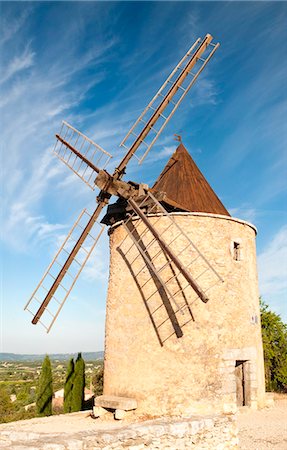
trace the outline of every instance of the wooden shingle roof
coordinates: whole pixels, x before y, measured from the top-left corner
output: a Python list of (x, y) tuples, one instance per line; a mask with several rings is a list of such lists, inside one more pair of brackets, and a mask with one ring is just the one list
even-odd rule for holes
[(166, 203), (186, 211), (212, 213), (226, 215), (230, 215), (203, 175), (182, 143), (181, 143), (176, 150), (170, 159), (151, 190), (164, 191), (167, 195)]

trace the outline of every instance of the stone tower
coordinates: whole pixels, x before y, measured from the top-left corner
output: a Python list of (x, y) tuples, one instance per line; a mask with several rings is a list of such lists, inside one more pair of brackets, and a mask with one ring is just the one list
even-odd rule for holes
[[(209, 301), (205, 303), (187, 293), (184, 300), (188, 306), (188, 313), (182, 314), (173, 306), (162, 308), (163, 300), (159, 288), (150, 304), (150, 295), (143, 291), (133, 261), (140, 260), (134, 247), (126, 258), (120, 250), (121, 243), (126, 236), (126, 231), (119, 220), (110, 228), (110, 275), (107, 302), (104, 373), (104, 394), (131, 397), (137, 400), (140, 411), (151, 415), (170, 414), (192, 414), (215, 411), (233, 412), (240, 405), (259, 407), (264, 405), (264, 371), (257, 278), (255, 241), (256, 229), (253, 225), (242, 220), (231, 217), (190, 156), (181, 143), (152, 188), (166, 192), (166, 202), (175, 220), (220, 274), (224, 282), (213, 286)], [(171, 315), (182, 331), (178, 334), (170, 319)], [(156, 221), (159, 233), (165, 218)]]

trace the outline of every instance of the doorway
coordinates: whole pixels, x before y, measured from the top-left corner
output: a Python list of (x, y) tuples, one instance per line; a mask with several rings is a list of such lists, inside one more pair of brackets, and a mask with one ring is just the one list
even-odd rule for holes
[(249, 402), (250, 395), (249, 394), (249, 383), (247, 369), (247, 361), (241, 360), (237, 360), (235, 363), (235, 368), (236, 390), (236, 398), (237, 406), (239, 407), (244, 406), (248, 406)]

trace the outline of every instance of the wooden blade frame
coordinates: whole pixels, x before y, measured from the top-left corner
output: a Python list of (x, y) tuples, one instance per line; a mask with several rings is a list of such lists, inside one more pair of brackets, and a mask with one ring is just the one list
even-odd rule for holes
[[(137, 120), (120, 145), (129, 150), (116, 170), (120, 173), (123, 172), (128, 162), (142, 144), (146, 145), (146, 150), (140, 161), (142, 162), (172, 116), (200, 74), (219, 46), (219, 43), (215, 44), (211, 43), (213, 37), (208, 33), (203, 40), (198, 39), (179, 63), (149, 104)], [(155, 136), (150, 144), (145, 143), (145, 139), (151, 131), (155, 131)], [(202, 59), (203, 54), (209, 45), (214, 47), (206, 59)], [(126, 141), (131, 136), (137, 136), (130, 148), (126, 146)], [(163, 114), (169, 104), (174, 104), (174, 107), (167, 117)], [(138, 134), (134, 132), (135, 128), (141, 122), (146, 124)], [(143, 119), (149, 110), (155, 111), (146, 123)], [(159, 130), (155, 130), (154, 126), (160, 118), (164, 120)], [(183, 93), (176, 102), (173, 102), (173, 98), (180, 89)], [(192, 70), (199, 60), (202, 64), (196, 72), (192, 74)], [(192, 78), (190, 82), (186, 87), (183, 87), (184, 80), (190, 75)], [(162, 100), (158, 106), (154, 107), (153, 105), (160, 96)], [(172, 85), (165, 95), (163, 93), (164, 89), (170, 84)], [(179, 75), (174, 81), (173, 78), (178, 70), (181, 70)], [(191, 59), (186, 64), (186, 62), (191, 55)], [(181, 66), (185, 63), (185, 67)]]
[[(130, 238), (134, 243), (145, 262), (153, 278), (157, 288), (161, 292), (161, 296), (164, 300), (163, 299), (163, 303), (173, 327), (174, 332), (178, 338), (182, 337), (183, 335), (181, 328), (170, 302), (170, 298), (173, 300), (178, 310), (180, 310), (181, 314), (185, 314), (180, 308), (161, 276), (157, 271), (155, 266), (153, 265), (152, 258), (150, 258), (143, 243), (139, 237), (140, 236), (135, 236), (135, 229), (133, 228), (131, 223), (128, 222), (123, 224)], [(163, 344), (159, 334), (157, 332), (161, 345)], [(126, 255), (122, 254), (124, 260)], [(129, 261), (125, 260), (127, 266)], [(139, 290), (142, 288), (138, 285)]]
[[(83, 230), (79, 238), (68, 255), (67, 259), (63, 264), (60, 271), (56, 277), (53, 276), (54, 280), (53, 284), (49, 289), (43, 301), (40, 305), (32, 320), (32, 324), (37, 324), (53, 298), (57, 290), (61, 285), (62, 280), (63, 280), (80, 249), (82, 249), (84, 241), (91, 232), (105, 204), (104, 202), (101, 202), (91, 216), (87, 224)], [(61, 302), (55, 300), (61, 305), (57, 313), (53, 318), (53, 320), (49, 327), (45, 327), (48, 332), (56, 319), (64, 303), (82, 270), (97, 243), (99, 238), (103, 232), (104, 226), (101, 226), (101, 232), (94, 238), (94, 242), (87, 252), (85, 259), (82, 264), (69, 289), (65, 289), (66, 293), (64, 300)], [(65, 245), (79, 221), (85, 211), (84, 209), (58, 252), (43, 277), (24, 309), (28, 310), (29, 306), (37, 291), (42, 285), (42, 283), (58, 256), (60, 252), (64, 249), (67, 254), (68, 252), (64, 248)]]
[(93, 190), (95, 189), (95, 185), (94, 180), (99, 171), (106, 167), (112, 156), (100, 146), (66, 122), (63, 120), (60, 133), (56, 135), (56, 141), (54, 149), (54, 152), (59, 159), (63, 162), (77, 175)]

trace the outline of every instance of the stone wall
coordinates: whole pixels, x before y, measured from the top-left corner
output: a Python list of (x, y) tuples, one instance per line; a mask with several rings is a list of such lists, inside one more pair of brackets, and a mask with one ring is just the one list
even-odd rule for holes
[[(175, 318), (183, 332), (183, 337), (177, 337), (156, 283), (148, 284), (149, 270), (143, 267), (143, 261), (134, 247), (122, 251), (126, 230), (121, 226), (114, 227), (110, 239), (111, 258), (106, 323), (104, 394), (137, 398), (140, 411), (155, 415), (181, 414), (187, 415), (236, 410), (236, 392), (235, 365), (239, 362), (244, 362), (245, 366), (249, 406), (264, 406), (264, 373), (256, 263), (255, 228), (245, 222), (228, 217), (196, 213), (175, 213), (174, 218), (223, 278), (224, 283), (218, 283), (210, 290), (208, 303), (203, 303), (191, 290), (186, 290), (179, 300), (180, 308), (185, 303), (185, 315), (180, 314), (175, 305), (171, 303)], [(240, 243), (240, 259), (235, 261), (233, 251), (234, 242)], [(162, 217), (156, 224), (160, 233), (167, 225)], [(135, 228), (140, 232), (140, 222), (135, 220)], [(185, 264), (189, 264), (189, 258), (186, 254)], [(150, 221), (156, 221), (159, 217), (151, 217)], [(183, 240), (178, 246), (184, 248)]]
[(238, 440), (236, 424), (232, 416), (212, 416), (208, 417), (200, 417), (189, 419), (174, 419), (168, 418), (125, 425), (119, 429), (111, 429), (107, 425), (106, 429), (74, 433), (72, 431), (63, 433), (44, 433), (2, 430), (0, 426), (0, 448), (18, 450), (31, 449), (36, 450), (86, 450), (90, 449), (97, 450), (140, 450), (144, 449), (159, 450), (181, 450), (185, 449), (204, 450), (231, 450), (238, 448)]

